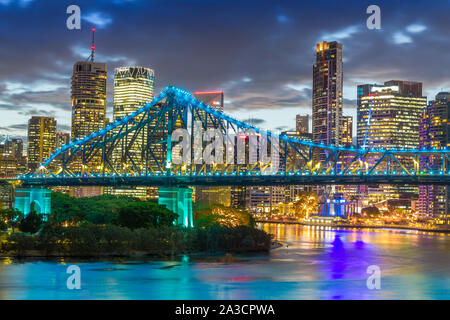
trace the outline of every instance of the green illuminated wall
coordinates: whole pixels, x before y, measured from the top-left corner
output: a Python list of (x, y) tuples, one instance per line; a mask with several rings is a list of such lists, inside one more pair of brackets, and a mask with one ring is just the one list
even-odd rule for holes
[(33, 203), (36, 211), (39, 214), (47, 215), (51, 213), (51, 189), (31, 188), (16, 188), (15, 191), (15, 195), (14, 208), (24, 213), (25, 217), (30, 212), (30, 208)]
[(192, 189), (186, 188), (165, 187), (161, 187), (158, 189), (159, 193), (158, 203), (166, 206), (170, 210), (178, 214), (178, 219), (177, 224), (180, 224), (186, 227), (193, 227), (192, 197)]

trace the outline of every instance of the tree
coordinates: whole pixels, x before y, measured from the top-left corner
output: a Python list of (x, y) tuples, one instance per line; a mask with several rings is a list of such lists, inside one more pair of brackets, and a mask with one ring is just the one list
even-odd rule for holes
[(316, 193), (308, 191), (304, 191), (299, 194), (298, 198), (294, 203), (294, 208), (295, 214), (297, 218), (308, 218), (310, 214), (315, 210), (317, 209), (318, 201), (318, 197)]
[(30, 212), (26, 217), (22, 219), (19, 225), (19, 229), (24, 232), (28, 232), (32, 234), (36, 233), (41, 227), (43, 223), (43, 220), (41, 215), (37, 214), (33, 207), (30, 211)]
[(1, 220), (5, 223), (7, 227), (11, 227), (14, 232), (14, 228), (17, 228), (19, 224), (23, 217), (23, 213), (16, 209), (6, 208), (8, 209), (1, 209), (0, 212), (0, 220)]
[(117, 225), (133, 229), (166, 226), (172, 226), (178, 217), (178, 215), (169, 210), (165, 207), (154, 202), (134, 202), (136, 203), (131, 203), (120, 209), (117, 217), (112, 221)]
[(200, 204), (196, 204), (194, 208), (194, 217), (197, 226), (206, 226), (219, 225), (231, 227), (240, 226), (254, 226), (254, 220), (251, 214), (246, 211), (217, 204), (212, 205)]
[(51, 196), (52, 206), (51, 214), (50, 219), (51, 224), (58, 226), (60, 226), (65, 223), (74, 224), (78, 223), (84, 219), (84, 215), (81, 209), (78, 204), (79, 200), (66, 194), (54, 192)]
[(380, 214), (380, 213), (378, 208), (374, 206), (370, 206), (370, 207), (363, 208), (361, 211), (362, 215), (372, 219), (373, 218), (377, 218)]

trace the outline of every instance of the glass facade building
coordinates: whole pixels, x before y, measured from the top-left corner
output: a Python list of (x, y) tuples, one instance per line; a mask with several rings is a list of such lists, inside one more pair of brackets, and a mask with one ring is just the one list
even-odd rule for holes
[(343, 83), (342, 44), (337, 42), (329, 42), (324, 41), (316, 45), (316, 61), (313, 67), (313, 90), (312, 113), (312, 127), (313, 141), (317, 143), (332, 144), (340, 144), (340, 120), (342, 115), (343, 101)]
[(45, 159), (50, 157), (50, 156), (56, 147), (56, 120), (52, 117), (33, 116), (28, 123), (28, 170), (34, 171), (39, 168), (40, 163)]
[[(439, 149), (447, 147), (450, 147), (449, 135), (450, 107), (450, 92), (441, 92), (436, 96), (434, 101), (429, 102), (421, 118), (420, 133), (420, 148), (435, 148)], [(436, 218), (449, 219), (449, 186), (427, 185), (421, 185), (419, 188), (419, 199), (418, 203), (420, 216), (424, 218)], [(433, 168), (439, 168), (442, 162), (441, 158), (435, 158), (424, 156), (420, 164), (422, 168), (426, 166)], [(449, 167), (449, 160), (443, 160), (447, 162), (446, 167)]]
[[(427, 104), (427, 98), (422, 95), (422, 84), (417, 82), (393, 80), (384, 83), (384, 85), (370, 84), (358, 86), (357, 129), (357, 143), (359, 148), (368, 148), (385, 149), (400, 148), (415, 149), (419, 147), (419, 130), (421, 115)], [(364, 187), (362, 191), (367, 195), (363, 204), (376, 203), (390, 199), (398, 199), (402, 198), (417, 199), (418, 187), (383, 185), (378, 187)], [(397, 156), (398, 161), (408, 167), (413, 167), (414, 163), (408, 163), (401, 156)], [(370, 163), (376, 160), (370, 158), (366, 160)]]

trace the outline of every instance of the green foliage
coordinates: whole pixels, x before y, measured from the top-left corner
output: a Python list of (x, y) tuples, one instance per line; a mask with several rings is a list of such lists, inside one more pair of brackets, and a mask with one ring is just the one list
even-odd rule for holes
[(163, 226), (171, 226), (177, 218), (179, 216), (166, 208), (166, 207), (153, 202), (136, 202), (121, 208), (117, 217), (113, 222), (114, 224), (132, 229), (145, 228)]
[(131, 203), (138, 201), (137, 199), (123, 196), (105, 195), (88, 198), (76, 198), (62, 193), (52, 192), (52, 212), (50, 218), (51, 224), (60, 225), (66, 224), (71, 225), (77, 225), (82, 222), (86, 222), (94, 224), (109, 224), (117, 215), (120, 209)]
[(4, 221), (0, 219), (0, 231), (4, 231), (7, 230), (8, 226), (7, 225)]
[(307, 218), (309, 217), (311, 213), (315, 212), (316, 209), (317, 211), (318, 199), (319, 201), (317, 194), (314, 192), (307, 191), (303, 191), (298, 195), (298, 199), (294, 202), (294, 209), (296, 218)]
[(361, 212), (364, 215), (362, 216), (366, 216), (370, 218), (377, 218), (380, 214), (380, 213), (378, 208), (374, 206), (370, 206), (362, 209)]
[(203, 228), (195, 228), (187, 231), (186, 240), (186, 249), (194, 251), (206, 251), (210, 252), (221, 251), (245, 252), (254, 251), (269, 251), (271, 244), (271, 236), (263, 231), (258, 229), (246, 226), (240, 226), (232, 228), (225, 226), (216, 225)]
[(42, 230), (39, 235), (35, 236), (21, 233), (14, 233), (8, 236), (1, 249), (2, 253), (21, 256), (26, 255), (28, 250), (37, 250), (44, 255), (95, 257), (106, 255), (113, 255), (118, 256), (131, 255), (137, 252), (155, 255), (166, 255), (187, 252), (210, 252), (223, 251), (234, 252), (269, 251), (271, 244), (271, 236), (263, 231), (258, 229), (242, 226), (233, 228), (217, 225), (204, 228), (198, 228), (188, 229), (176, 226), (165, 226), (137, 229), (133, 231), (127, 228), (113, 225), (91, 225), (63, 227), (55, 227), (48, 224)]
[(33, 207), (25, 218), (23, 218), (19, 224), (19, 229), (24, 232), (35, 233), (40, 229), (43, 223), (42, 215), (36, 213), (36, 212)]
[(196, 203), (193, 208), (194, 214), (195, 225), (201, 227), (205, 227), (209, 226), (218, 225), (226, 226), (230, 227), (243, 225), (244, 226), (254, 226), (254, 220), (251, 214), (246, 211), (224, 206), (219, 204), (209, 205), (202, 203)]
[(2, 244), (2, 251), (4, 252), (13, 253), (18, 256), (24, 256), (28, 250), (32, 250), (35, 249), (35, 242), (33, 237), (22, 233), (13, 233), (7, 237), (7, 242)]
[(7, 208), (9, 209), (1, 209), (0, 212), (0, 220), (4, 221), (6, 223), (7, 227), (16, 228), (17, 228), (23, 217), (23, 213), (15, 209)]

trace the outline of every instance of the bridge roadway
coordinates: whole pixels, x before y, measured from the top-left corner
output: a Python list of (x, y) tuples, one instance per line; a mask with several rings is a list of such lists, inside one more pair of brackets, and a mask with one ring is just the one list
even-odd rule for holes
[(112, 176), (100, 176), (82, 178), (78, 177), (47, 177), (41, 178), (37, 177), (21, 179), (11, 179), (8, 181), (15, 181), (23, 187), (43, 187), (66, 186), (167, 186), (178, 187), (201, 186), (260, 186), (283, 185), (373, 185), (379, 184), (402, 185), (450, 185), (450, 175), (437, 172), (434, 174), (421, 174), (411, 175), (399, 173), (395, 174), (382, 174), (376, 175), (354, 174), (336, 175), (330, 174), (326, 175), (304, 174), (292, 173), (272, 175), (250, 174), (230, 174), (182, 175), (174, 174), (146, 175)]

